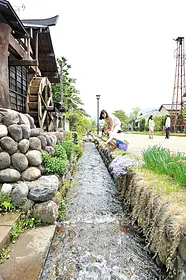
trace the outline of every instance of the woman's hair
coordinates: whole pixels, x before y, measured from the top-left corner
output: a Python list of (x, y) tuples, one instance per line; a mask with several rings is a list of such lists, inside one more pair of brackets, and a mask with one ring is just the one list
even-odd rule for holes
[[(103, 109), (100, 113), (100, 117), (99, 118), (100, 120), (107, 118), (108, 117), (108, 113), (104, 110)], [(105, 112), (106, 116), (105, 118), (103, 116), (103, 115)]]

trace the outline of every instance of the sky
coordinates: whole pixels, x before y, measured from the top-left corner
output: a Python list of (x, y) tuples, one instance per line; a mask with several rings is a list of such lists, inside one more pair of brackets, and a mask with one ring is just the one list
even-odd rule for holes
[(20, 11), (20, 19), (27, 19), (45, 18), (60, 15), (56, 26), (50, 28), (51, 35), (56, 58), (64, 56), (68, 59), (68, 63), (72, 66), (70, 76), (76, 79), (76, 87), (80, 92), (80, 96), (84, 104), (84, 108), (93, 119), (97, 114), (97, 105), (96, 94), (100, 94), (99, 107), (100, 110), (104, 109), (109, 112), (113, 112), (116, 110), (122, 110), (129, 114), (133, 108), (138, 107), (143, 111), (147, 111), (151, 108), (159, 108), (161, 104), (171, 104), (172, 100), (176, 62), (175, 55), (176, 43), (173, 39), (181, 36), (185, 37), (186, 33), (186, 0), (86, 0), (54, 0), (50, 1), (42, 0), (8, 0), (14, 8), (24, 5), (25, 9)]

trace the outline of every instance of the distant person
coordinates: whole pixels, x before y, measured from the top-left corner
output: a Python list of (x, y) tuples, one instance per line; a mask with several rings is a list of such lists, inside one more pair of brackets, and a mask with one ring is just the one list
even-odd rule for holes
[(166, 130), (166, 135), (165, 139), (169, 139), (170, 135), (170, 116), (168, 115), (166, 115), (165, 120), (165, 130), (166, 128), (165, 132)]
[(150, 115), (149, 120), (149, 138), (152, 139), (153, 139), (154, 131), (154, 124), (155, 126), (154, 122), (153, 117), (154, 116)]
[(104, 127), (103, 130), (103, 131), (108, 137), (107, 142), (106, 140), (106, 144), (107, 144), (114, 149), (115, 148), (119, 147), (120, 144), (124, 144), (128, 145), (128, 141), (124, 140), (124, 135), (120, 133), (113, 132), (112, 133), (108, 127)]
[(120, 133), (121, 131), (121, 122), (115, 115), (108, 113), (106, 112), (108, 111), (102, 110), (100, 114), (100, 118), (98, 119), (103, 120), (103, 118), (106, 122), (108, 126), (110, 131), (116, 133)]

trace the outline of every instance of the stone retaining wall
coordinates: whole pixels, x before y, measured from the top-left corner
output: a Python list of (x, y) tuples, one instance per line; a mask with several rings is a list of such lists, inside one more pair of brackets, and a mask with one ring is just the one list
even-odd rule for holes
[(137, 223), (140, 228), (141, 228), (146, 239), (146, 249), (152, 252), (157, 262), (165, 265), (167, 269), (175, 280), (182, 280), (186, 279), (186, 213), (185, 208), (167, 199), (167, 196), (159, 196), (156, 192), (156, 190), (149, 186), (147, 181), (143, 177), (139, 170), (136, 168), (143, 163), (130, 158), (129, 156), (119, 156), (115, 158), (109, 150), (104, 148), (100, 141), (96, 139), (95, 140), (96, 145), (114, 181), (118, 191), (118, 197), (122, 202), (125, 209), (127, 208), (131, 214), (133, 221)]
[[(20, 113), (12, 110), (0, 108), (0, 183), (2, 187), (0, 191), (1, 196), (10, 197), (13, 205), (22, 207), (23, 211), (29, 214), (30, 213), (37, 215), (40, 220), (45, 223), (53, 224), (57, 218), (59, 205), (54, 198), (55, 194), (59, 190), (62, 179), (54, 175), (50, 176), (44, 176), (44, 170), (42, 166), (42, 157), (41, 150), (42, 150), (54, 155), (54, 146), (59, 140), (61, 143), (65, 136), (64, 132), (47, 132), (35, 127), (33, 118), (29, 115)], [(63, 176), (63, 180), (68, 179), (71, 168), (70, 166), (67, 174)]]

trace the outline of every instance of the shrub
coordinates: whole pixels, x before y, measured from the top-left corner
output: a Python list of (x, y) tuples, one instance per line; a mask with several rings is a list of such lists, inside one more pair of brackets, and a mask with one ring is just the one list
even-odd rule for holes
[(71, 158), (74, 150), (74, 146), (75, 146), (72, 142), (72, 140), (65, 140), (62, 142), (62, 146), (66, 152), (67, 158), (69, 161)]
[(74, 150), (76, 154), (76, 155), (78, 158), (82, 156), (83, 152), (83, 150), (82, 146), (75, 144), (74, 145)]
[(66, 160), (67, 158), (67, 154), (64, 146), (62, 145), (64, 144), (59, 142), (54, 146), (55, 154), (56, 157), (60, 157), (62, 159)]

